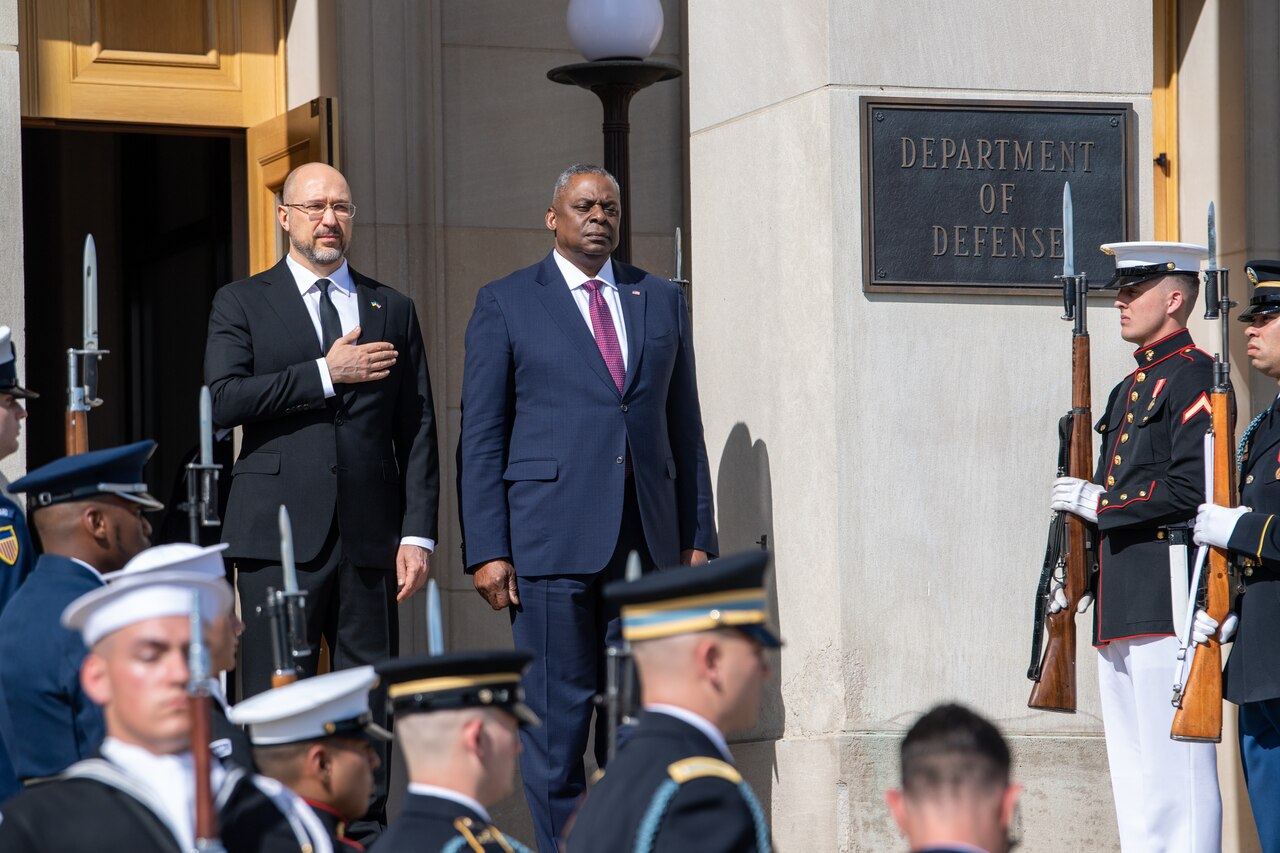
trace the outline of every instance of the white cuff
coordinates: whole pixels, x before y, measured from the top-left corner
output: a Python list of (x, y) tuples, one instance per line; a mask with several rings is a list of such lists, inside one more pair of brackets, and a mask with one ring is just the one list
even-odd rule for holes
[(430, 552), (434, 552), (436, 542), (433, 539), (413, 536), (403, 536), (400, 541), (400, 545), (414, 545), (425, 549)]
[(331, 398), (336, 395), (326, 360), (322, 357), (316, 361), (319, 370), (325, 399)]

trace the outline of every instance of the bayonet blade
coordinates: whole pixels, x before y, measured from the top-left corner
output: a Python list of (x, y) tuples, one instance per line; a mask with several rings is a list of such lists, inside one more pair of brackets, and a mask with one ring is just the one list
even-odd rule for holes
[(85, 239), (83, 257), (83, 347), (87, 350), (96, 350), (98, 346), (98, 285), (96, 247), (92, 234), (88, 234)]
[(1217, 253), (1216, 222), (1214, 202), (1210, 201), (1208, 209), (1207, 223), (1208, 233), (1208, 259), (1207, 263), (1208, 269), (1217, 269)]
[(1075, 275), (1074, 255), (1074, 239), (1072, 195), (1069, 182), (1064, 182), (1062, 205), (1064, 244), (1063, 273), (1064, 277)]
[(675, 276), (674, 280), (678, 281), (682, 281), (682, 249), (681, 230), (678, 225), (675, 230)]
[(427, 594), (427, 635), (428, 655), (436, 656), (444, 653), (444, 643), (441, 600), (438, 586), (435, 580), (428, 580)]

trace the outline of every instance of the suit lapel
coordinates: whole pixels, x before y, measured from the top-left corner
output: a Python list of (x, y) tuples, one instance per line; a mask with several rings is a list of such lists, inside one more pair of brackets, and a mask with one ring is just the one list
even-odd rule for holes
[(323, 357), (315, 327), (294, 279), (285, 262), (281, 260), (277, 265), (259, 276), (264, 283), (264, 297), (300, 350), (312, 359)]
[(647, 297), (647, 290), (637, 281), (633, 281), (629, 271), (624, 271), (619, 264), (614, 263), (615, 280), (618, 286), (619, 302), (622, 307), (623, 317), (627, 335), (628, 353), (626, 375), (623, 387), (623, 397), (632, 391), (644, 350)]
[(369, 279), (351, 269), (352, 280), (356, 283), (361, 334), (357, 343), (365, 343), (384, 340), (386, 320), (386, 306), (377, 297), (376, 289), (369, 284)]
[(538, 296), (551, 317), (597, 375), (616, 395), (617, 387), (600, 352), (596, 342), (552, 256), (548, 254), (537, 272)]

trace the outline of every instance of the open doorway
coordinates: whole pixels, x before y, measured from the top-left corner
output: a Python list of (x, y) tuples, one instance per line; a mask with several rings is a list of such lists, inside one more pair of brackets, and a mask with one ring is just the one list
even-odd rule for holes
[(31, 469), (63, 455), (67, 372), (66, 349), (82, 343), (82, 257), (85, 234), (94, 234), (98, 259), (100, 346), (110, 351), (100, 366), (100, 395), (106, 401), (88, 417), (91, 450), (152, 437), (160, 445), (146, 471), (151, 492), (169, 504), (186, 456), (198, 441), (198, 400), (209, 309), (216, 288), (248, 272), (244, 131), (201, 131), (79, 124), (23, 127), (22, 140), (26, 321), (26, 380), (42, 397), (29, 403), (26, 462)]

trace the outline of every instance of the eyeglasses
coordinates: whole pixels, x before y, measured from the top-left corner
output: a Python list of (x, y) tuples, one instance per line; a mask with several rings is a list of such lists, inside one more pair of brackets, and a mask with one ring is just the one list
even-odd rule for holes
[(350, 220), (355, 216), (356, 208), (354, 204), (347, 202), (328, 203), (318, 201), (290, 204), (281, 204), (282, 207), (298, 209), (306, 214), (311, 221), (321, 220), (327, 209), (332, 209), (336, 218), (343, 220)]

